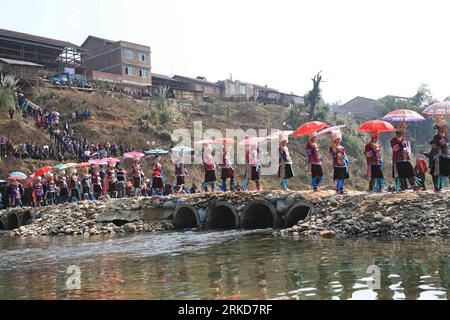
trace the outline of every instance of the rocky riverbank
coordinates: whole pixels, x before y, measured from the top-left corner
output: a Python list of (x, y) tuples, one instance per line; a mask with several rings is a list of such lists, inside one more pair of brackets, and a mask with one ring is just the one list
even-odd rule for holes
[[(55, 235), (74, 235), (93, 236), (105, 234), (111, 234), (166, 231), (174, 228), (173, 220), (176, 208), (181, 205), (190, 205), (198, 211), (200, 227), (206, 225), (206, 216), (209, 208), (217, 203), (226, 203), (233, 207), (241, 218), (247, 206), (254, 201), (264, 201), (272, 206), (277, 215), (280, 229), (274, 233), (283, 236), (290, 234), (309, 237), (320, 237), (325, 238), (358, 236), (389, 235), (401, 238), (423, 236), (450, 237), (450, 191), (439, 194), (426, 192), (414, 193), (410, 192), (395, 194), (390, 193), (378, 194), (370, 194), (359, 192), (353, 192), (343, 196), (335, 195), (331, 190), (317, 193), (307, 192), (286, 192), (275, 191), (260, 193), (224, 193), (163, 197), (150, 197), (115, 199), (103, 199), (99, 201), (89, 201), (39, 208), (16, 208), (0, 211), (0, 224), (14, 230), (4, 233), (11, 236), (32, 237)], [(312, 209), (308, 216), (290, 228), (282, 229), (286, 213), (298, 203), (308, 204)]]
[(394, 194), (366, 194), (337, 197), (321, 198), (314, 201), (314, 213), (305, 221), (301, 221), (291, 228), (281, 230), (276, 234), (283, 235), (291, 234), (302, 236), (328, 238), (358, 236), (374, 236), (385, 235), (397, 238), (406, 238), (424, 236), (435, 236), (450, 237), (450, 192), (438, 194), (425, 192), (415, 193), (410, 192)]

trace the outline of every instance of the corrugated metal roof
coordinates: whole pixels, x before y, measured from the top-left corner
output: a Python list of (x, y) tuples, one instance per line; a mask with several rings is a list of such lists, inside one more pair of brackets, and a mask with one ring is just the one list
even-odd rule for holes
[(32, 66), (35, 67), (43, 67), (43, 65), (37, 64), (31, 62), (25, 61), (16, 60), (3, 58), (0, 58), (0, 62), (1, 61), (7, 64), (14, 65)]
[(215, 83), (210, 82), (206, 80), (195, 78), (188, 77), (184, 76), (176, 75), (173, 78), (177, 79), (175, 78), (187, 79), (185, 80), (196, 82), (202, 84), (218, 87), (220, 88), (220, 85), (219, 85)]
[(183, 81), (172, 78), (172, 77), (160, 74), (159, 74), (152, 72), (152, 79), (153, 77), (171, 81), (178, 82), (182, 83)]
[(35, 42), (36, 44), (40, 43), (44, 43), (43, 44), (55, 46), (63, 48), (67, 47), (80, 48), (76, 45), (66, 41), (62, 41), (54, 39), (38, 36), (25, 33), (18, 32), (4, 29), (0, 29), (0, 36), (6, 37), (8, 38), (15, 39), (13, 38)]

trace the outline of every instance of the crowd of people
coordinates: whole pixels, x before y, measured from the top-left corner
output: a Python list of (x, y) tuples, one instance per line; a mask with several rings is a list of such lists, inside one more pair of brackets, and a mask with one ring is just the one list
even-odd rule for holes
[[(245, 154), (245, 173), (242, 186), (235, 184), (236, 173), (225, 141), (219, 164), (215, 163), (210, 142), (203, 143), (202, 150), (204, 181), (199, 188), (194, 184), (189, 188), (186, 183), (188, 172), (183, 160), (183, 151), (173, 163), (175, 175), (172, 183), (168, 182), (161, 163), (161, 154), (156, 154), (150, 169), (150, 177), (146, 176), (140, 160), (144, 155), (133, 157), (133, 164), (125, 169), (115, 157), (125, 157), (132, 152), (121, 145), (107, 143), (100, 145), (91, 143), (85, 138), (76, 138), (73, 131), (66, 122), (61, 126), (58, 113), (36, 110), (29, 113), (35, 118), (36, 124), (48, 133), (54, 142), (54, 146), (45, 145), (39, 146), (32, 143), (23, 143), (12, 149), (17, 157), (31, 157), (44, 160), (52, 158), (62, 161), (69, 159), (77, 159), (81, 163), (75, 163), (54, 175), (50, 172), (37, 176), (31, 175), (24, 181), (11, 180), (9, 184), (3, 184), (0, 190), (0, 206), (42, 206), (84, 200), (95, 200), (105, 196), (116, 198), (140, 196), (152, 196), (217, 191), (246, 191), (253, 180), (257, 191), (262, 191), (260, 182), (262, 167), (258, 142), (247, 144)], [(427, 171), (431, 174), (435, 192), (441, 192), (445, 181), (450, 178), (450, 155), (448, 147), (447, 125), (445, 120), (440, 118), (435, 127), (437, 131), (430, 143), (431, 151), (423, 155), (428, 159), (428, 164), (419, 156), (414, 167), (411, 162), (412, 154), (410, 144), (405, 137), (407, 127), (405, 121), (395, 127), (395, 135), (390, 141), (392, 152), (392, 177), (396, 180), (392, 191), (402, 192), (410, 188), (415, 191), (426, 190), (425, 175)], [(368, 192), (384, 192), (384, 162), (379, 138), (381, 132), (373, 131), (364, 151), (367, 162)], [(333, 178), (336, 182), (336, 193), (345, 194), (345, 181), (350, 178), (350, 163), (342, 142), (343, 137), (340, 129), (330, 130), (331, 142), (328, 152), (333, 164)], [(318, 135), (317, 131), (312, 131), (309, 135), (305, 149), (312, 190), (318, 193), (324, 174), (322, 163), (323, 159), (317, 143)], [(279, 133), (279, 165), (278, 176), (282, 190), (288, 190), (288, 180), (294, 177), (294, 164), (288, 149), (288, 134)], [(10, 140), (1, 139), (0, 146), (7, 146), (0, 151), (6, 150), (6, 155), (11, 154), (11, 144)], [(219, 167), (221, 185), (218, 187), (217, 171)]]
[[(30, 118), (34, 119), (35, 125), (49, 135), (52, 143), (43, 143), (39, 144), (32, 141), (27, 142), (23, 141), (15, 143), (15, 137), (0, 137), (0, 158), (11, 156), (22, 159), (51, 160), (63, 161), (70, 160), (86, 161), (92, 158), (101, 158), (121, 156), (129, 150), (122, 144), (106, 142), (101, 144), (97, 143), (93, 143), (86, 138), (81, 137), (77, 138), (73, 129), (70, 127), (68, 122), (60, 123), (60, 114), (55, 111), (48, 111), (30, 103), (22, 94), (18, 94), (18, 100), (17, 105), (24, 118)], [(81, 121), (87, 119), (90, 113), (87, 107), (82, 113), (74, 112), (71, 119)]]

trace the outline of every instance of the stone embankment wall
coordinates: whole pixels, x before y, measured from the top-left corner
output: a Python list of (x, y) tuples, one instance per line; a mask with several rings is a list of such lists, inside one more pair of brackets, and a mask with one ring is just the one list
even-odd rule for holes
[(355, 192), (342, 196), (325, 191), (319, 193), (305, 192), (285, 192), (275, 191), (262, 193), (228, 193), (206, 194), (164, 197), (151, 197), (116, 199), (106, 199), (39, 208), (14, 208), (0, 211), (0, 229), (13, 231), (6, 233), (12, 236), (81, 235), (89, 236), (104, 234), (143, 232), (152, 232), (177, 229), (263, 229), (270, 228), (277, 229), (277, 234), (284, 235), (292, 233), (296, 235), (329, 237), (340, 236), (363, 236), (387, 234), (402, 237), (450, 235), (450, 193), (435, 194), (431, 193), (370, 194)]

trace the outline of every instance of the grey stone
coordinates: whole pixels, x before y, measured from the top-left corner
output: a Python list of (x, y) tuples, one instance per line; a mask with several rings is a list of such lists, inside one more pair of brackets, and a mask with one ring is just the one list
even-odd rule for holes
[(282, 214), (286, 213), (288, 209), (288, 206), (287, 206), (285, 201), (283, 200), (278, 200), (276, 203), (276, 207), (277, 213)]
[(136, 232), (136, 228), (135, 224), (131, 223), (128, 223), (123, 226), (124, 231), (130, 233)]
[(168, 209), (172, 209), (176, 208), (177, 205), (176, 202), (170, 201), (168, 201), (163, 204), (163, 208)]
[(386, 227), (391, 227), (395, 223), (393, 219), (390, 217), (384, 217), (381, 222), (381, 226)]
[(390, 207), (386, 210), (386, 211), (385, 215), (388, 216), (390, 216), (394, 214), (398, 210), (399, 206), (392, 206)]
[(295, 197), (293, 195), (289, 195), (286, 199), (285, 201), (287, 206), (289, 206), (289, 207), (293, 205), (295, 202)]

